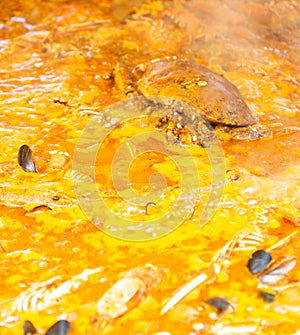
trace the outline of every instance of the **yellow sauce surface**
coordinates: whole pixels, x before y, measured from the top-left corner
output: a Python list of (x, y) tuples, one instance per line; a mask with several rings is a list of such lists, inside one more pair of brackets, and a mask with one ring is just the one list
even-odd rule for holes
[[(41, 335), (60, 318), (71, 322), (70, 335), (91, 334), (149, 334), (154, 335), (213, 334), (296, 334), (300, 326), (300, 265), (299, 261), (300, 189), (300, 10), (298, 1), (222, 0), (210, 1), (198, 0), (140, 1), (76, 0), (11, 0), (2, 5), (0, 16), (0, 200), (0, 335), (22, 334), (23, 321), (30, 320)], [(215, 205), (216, 212), (206, 225), (199, 224), (211, 190), (211, 165), (204, 148), (196, 146), (186, 146), (187, 156), (194, 157), (200, 183), (192, 187), (197, 193), (197, 199), (189, 214), (178, 228), (158, 239), (136, 242), (107, 235), (95, 226), (79, 205), (72, 180), (85, 177), (73, 171), (73, 160), (78, 140), (87, 124), (105, 108), (118, 101), (126, 99), (126, 75), (115, 76), (121, 72), (129, 72), (139, 64), (174, 56), (196, 62), (225, 77), (236, 86), (260, 123), (272, 130), (273, 136), (254, 140), (232, 139), (223, 134), (221, 141), (225, 159), (225, 186), (223, 196)], [(182, 185), (180, 171), (168, 153), (146, 152), (132, 160), (125, 188), (131, 186), (139, 198), (151, 191), (150, 176), (159, 173), (165, 177), (165, 190), (156, 204), (136, 206), (129, 205), (115, 189), (111, 175), (111, 167), (118, 148), (136, 134), (156, 130), (151, 124), (136, 121), (125, 123), (111, 133), (100, 149), (95, 164), (95, 182), (106, 204), (114, 213), (130, 222), (153, 220), (174, 209)], [(268, 250), (279, 269), (265, 284), (246, 268), (249, 257), (257, 249)], [(18, 164), (18, 149), (26, 143), (32, 150), (38, 173), (25, 172)], [(224, 297), (233, 307), (221, 312), (204, 301), (216, 297)], [(200, 278), (197, 285), (172, 304), (172, 296), (195, 278)], [(259, 292), (275, 294), (275, 301), (270, 303), (263, 300)], [(135, 148), (130, 143), (124, 150), (134, 158)], [(187, 170), (187, 180), (193, 183), (195, 176)], [(157, 145), (155, 138), (149, 138), (152, 145)]]

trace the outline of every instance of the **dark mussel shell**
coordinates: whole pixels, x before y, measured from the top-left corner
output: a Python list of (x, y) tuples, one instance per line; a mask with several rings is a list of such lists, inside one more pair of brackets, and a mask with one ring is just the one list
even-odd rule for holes
[(23, 145), (19, 148), (18, 157), (18, 162), (25, 172), (37, 172), (37, 169), (34, 161), (32, 157), (32, 151), (29, 147), (28, 145)]
[(268, 252), (264, 250), (258, 250), (253, 253), (248, 261), (247, 266), (249, 270), (252, 274), (256, 274), (260, 272), (265, 269), (270, 262), (271, 262), (272, 258), (269, 252)]
[(34, 326), (31, 321), (27, 320), (24, 323), (23, 327), (23, 331), (24, 335), (32, 335), (37, 333), (37, 331), (35, 327)]
[(65, 320), (59, 320), (48, 329), (45, 335), (64, 335), (68, 334), (68, 333), (70, 329), (70, 322), (69, 322)]
[(275, 300), (276, 295), (268, 292), (261, 291), (260, 293), (259, 291), (259, 295), (265, 302), (270, 303), (274, 302)]
[(206, 303), (216, 308), (219, 312), (223, 312), (229, 308), (230, 307), (233, 311), (233, 307), (225, 298), (219, 297), (214, 297), (216, 298), (212, 298), (205, 300)]

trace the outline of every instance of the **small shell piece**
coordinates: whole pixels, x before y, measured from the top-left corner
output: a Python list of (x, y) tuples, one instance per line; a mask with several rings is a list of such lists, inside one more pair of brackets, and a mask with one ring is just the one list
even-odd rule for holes
[(227, 310), (230, 307), (233, 311), (233, 307), (225, 298), (219, 297), (214, 297), (216, 298), (211, 298), (206, 300), (205, 302), (210, 305), (216, 308), (219, 312), (223, 312)]
[(59, 320), (49, 328), (45, 334), (46, 335), (67, 335), (70, 330), (70, 322), (69, 322), (65, 320)]
[(19, 148), (18, 157), (18, 162), (25, 172), (37, 172), (37, 169), (34, 161), (32, 155), (32, 151), (29, 147), (28, 145), (23, 145)]
[(256, 274), (260, 272), (265, 269), (270, 262), (271, 262), (272, 258), (269, 252), (268, 252), (264, 250), (256, 250), (251, 256), (247, 264), (247, 266), (249, 270), (252, 274)]
[(23, 331), (24, 335), (33, 335), (37, 333), (37, 331), (35, 327), (34, 326), (31, 321), (27, 320), (24, 323), (23, 327)]
[(265, 302), (270, 303), (274, 302), (275, 300), (276, 295), (275, 294), (263, 291), (260, 291), (259, 293), (259, 297), (261, 297)]

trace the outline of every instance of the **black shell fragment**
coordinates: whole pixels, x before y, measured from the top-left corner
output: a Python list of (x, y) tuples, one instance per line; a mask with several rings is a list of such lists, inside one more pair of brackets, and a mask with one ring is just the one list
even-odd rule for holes
[(25, 172), (37, 172), (37, 169), (34, 161), (32, 157), (32, 151), (29, 147), (28, 145), (23, 145), (19, 148), (18, 157), (18, 162)]
[(212, 298), (205, 300), (206, 303), (213, 306), (214, 307), (220, 312), (224, 312), (226, 310), (230, 307), (233, 311), (233, 307), (225, 298), (219, 297), (214, 297), (216, 298)]
[(40, 205), (36, 206), (30, 210), (28, 211), (31, 212), (35, 212), (41, 210), (52, 210), (52, 208), (46, 205)]
[(275, 301), (275, 297), (276, 295), (274, 294), (262, 291), (258, 293), (260, 294), (259, 295), (265, 302), (270, 303), (274, 302)]
[(154, 202), (148, 202), (145, 207), (145, 213), (148, 214), (149, 214), (149, 208), (151, 207), (155, 207), (156, 205), (156, 203)]
[(251, 256), (247, 264), (247, 266), (249, 270), (252, 274), (256, 274), (260, 272), (265, 269), (267, 265), (271, 262), (272, 258), (269, 252), (268, 252), (264, 250), (256, 250)]
[(37, 333), (37, 331), (33, 324), (32, 325), (31, 321), (27, 320), (24, 322), (23, 329), (24, 335), (32, 335)]
[(59, 321), (52, 325), (48, 330), (45, 335), (65, 335), (69, 332), (70, 328), (70, 322), (69, 322), (65, 320), (59, 320)]

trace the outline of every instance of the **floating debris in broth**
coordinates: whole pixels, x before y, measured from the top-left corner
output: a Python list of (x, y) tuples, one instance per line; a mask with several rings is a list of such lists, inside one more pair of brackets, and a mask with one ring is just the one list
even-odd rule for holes
[(212, 298), (205, 300), (206, 303), (216, 308), (219, 312), (223, 312), (230, 308), (233, 310), (234, 310), (233, 306), (224, 298), (220, 297), (214, 297), (216, 298)]
[(35, 163), (32, 157), (32, 151), (29, 147), (28, 145), (23, 145), (19, 148), (18, 157), (18, 162), (25, 172), (37, 172), (36, 164)]
[(269, 252), (268, 252), (264, 250), (256, 250), (251, 256), (247, 264), (247, 266), (249, 270), (252, 274), (256, 274), (260, 272), (265, 269), (270, 262), (271, 262), (272, 258)]
[(226, 173), (231, 181), (237, 181), (240, 177), (239, 171), (232, 169), (234, 170), (227, 170)]
[(29, 287), (25, 290), (20, 293), (16, 298), (12, 305), (11, 310), (15, 311), (24, 312), (34, 312), (41, 311), (60, 302), (63, 296), (74, 292), (78, 290), (81, 285), (88, 280), (89, 276), (99, 273), (103, 270), (101, 266), (93, 269), (85, 269), (80, 273), (71, 277), (69, 280), (63, 281), (62, 276), (56, 276), (51, 278), (46, 281), (34, 283)]
[(29, 211), (30, 212), (34, 212), (44, 210), (52, 210), (52, 208), (46, 205), (39, 205), (37, 206), (36, 206)]
[(275, 300), (276, 295), (268, 292), (260, 291), (259, 293), (259, 297), (261, 297), (265, 302), (270, 303), (274, 302)]
[(27, 320), (24, 323), (23, 327), (23, 331), (24, 335), (32, 335), (37, 333), (37, 331), (35, 327), (34, 326), (31, 321)]
[(216, 263), (223, 264), (225, 260), (230, 258), (233, 253), (239, 251), (248, 251), (257, 249), (261, 244), (264, 240), (263, 234), (261, 230), (256, 226), (254, 227), (246, 227), (240, 231), (235, 234), (232, 239), (227, 242), (224, 247), (221, 248), (215, 255), (212, 260), (212, 263)]
[(215, 280), (214, 274), (212, 277), (210, 273), (201, 273), (198, 275), (186, 284), (185, 284), (176, 291), (173, 295), (164, 305), (160, 312), (161, 315), (163, 315), (176, 305), (185, 297), (192, 291), (197, 287), (202, 286), (204, 286), (209, 283)]
[(148, 202), (145, 207), (145, 214), (150, 214), (154, 211), (152, 210), (153, 208), (155, 212), (156, 204), (157, 203), (152, 202)]

